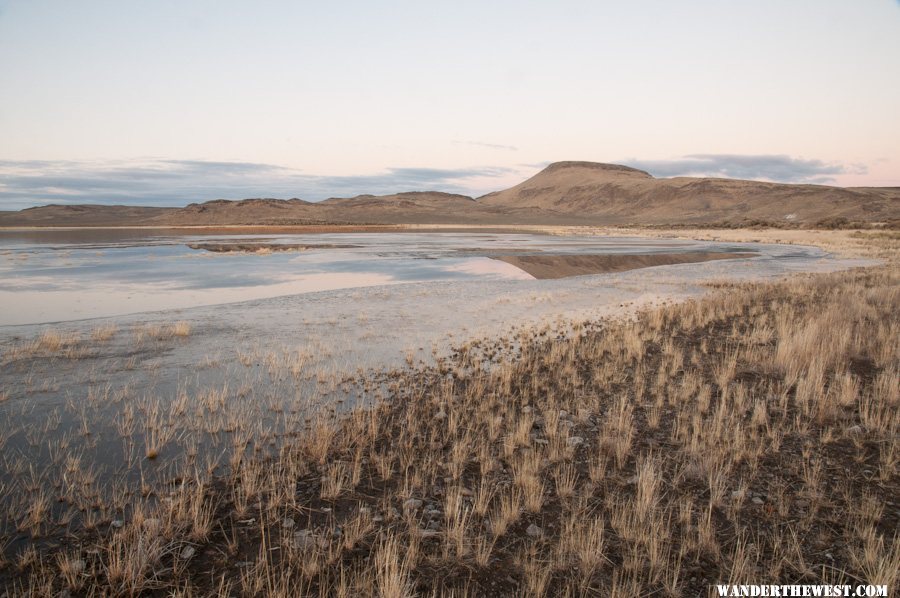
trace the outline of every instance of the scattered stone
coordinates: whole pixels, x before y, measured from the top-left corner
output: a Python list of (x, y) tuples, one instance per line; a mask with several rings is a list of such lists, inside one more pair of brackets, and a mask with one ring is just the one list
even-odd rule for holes
[(196, 553), (196, 549), (192, 546), (187, 546), (180, 552), (180, 559), (184, 561), (190, 560)]
[(538, 526), (534, 524), (530, 524), (526, 530), (526, 534), (530, 537), (535, 538), (541, 537), (543, 534), (543, 530)]
[(626, 480), (626, 484), (630, 485), (635, 484), (637, 483), (639, 479), (639, 475), (634, 475)]
[(441, 526), (441, 522), (439, 520), (433, 519), (432, 520), (431, 519), (426, 527), (430, 530), (439, 530)]
[(384, 520), (383, 516), (379, 515), (376, 515), (372, 517), (373, 522), (378, 523), (383, 522)]
[(736, 490), (731, 492), (731, 498), (734, 500), (741, 500), (745, 498), (746, 492), (747, 491), (741, 490)]
[(465, 497), (471, 497), (473, 496), (473, 492), (469, 489), (465, 487), (461, 487), (460, 494)]
[(114, 528), (119, 529), (123, 527), (124, 525), (124, 521), (122, 520), (114, 520), (109, 524)]
[(760, 505), (764, 504), (764, 503), (763, 499), (758, 496), (754, 496), (751, 500), (753, 504)]
[(854, 425), (847, 429), (847, 434), (851, 436), (859, 436), (865, 434), (865, 428), (860, 425)]
[(302, 530), (294, 533), (293, 537), (294, 545), (301, 550), (306, 550), (314, 548), (316, 545), (316, 536), (309, 530)]
[(568, 446), (573, 447), (581, 446), (584, 442), (584, 438), (577, 436), (572, 436), (567, 439)]
[(439, 532), (432, 529), (419, 529), (418, 534), (420, 538), (425, 539), (435, 538), (440, 536)]
[(156, 533), (160, 531), (162, 527), (162, 523), (160, 519), (154, 518), (149, 518), (144, 521), (143, 524), (144, 529), (152, 533)]
[(403, 503), (403, 507), (404, 511), (415, 511), (422, 507), (423, 501), (419, 499), (413, 498), (409, 498)]
[(435, 414), (434, 418), (438, 421), (442, 421), (446, 419), (447, 418), (447, 414), (441, 409)]
[(290, 529), (294, 527), (295, 525), (295, 521), (291, 518), (285, 518), (282, 522), (282, 527), (286, 529)]

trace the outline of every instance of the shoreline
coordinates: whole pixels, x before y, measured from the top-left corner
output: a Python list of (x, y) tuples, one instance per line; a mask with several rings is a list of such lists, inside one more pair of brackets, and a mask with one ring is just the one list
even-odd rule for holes
[[(455, 353), (435, 363), (386, 374), (387, 394), (361, 409), (343, 414), (315, 411), (303, 434), (282, 437), (291, 450), (231, 460), (233, 472), (176, 474), (179, 484), (147, 478), (156, 490), (131, 510), (110, 504), (85, 533), (70, 529), (61, 548), (41, 548), (47, 559), (18, 558), (16, 568), (0, 568), (1, 582), (22, 592), (48, 578), (55, 589), (74, 583), (55, 563), (79, 562), (76, 591), (83, 588), (121, 588), (125, 580), (107, 575), (112, 558), (149, 559), (126, 578), (130, 586), (147, 590), (188, 586), (199, 592), (241, 591), (283, 583), (294, 593), (335, 591), (342, 583), (360, 593), (381, 583), (371, 563), (388, 559), (411, 593), (429, 593), (441, 587), (505, 595), (541, 590), (559, 593), (573, 584), (607, 594), (626, 579), (631, 593), (676, 592), (694, 595), (743, 564), (741, 552), (751, 540), (759, 548), (754, 557), (766, 579), (788, 582), (828, 552), (835, 567), (874, 583), (894, 583), (856, 561), (868, 534), (888, 538), (900, 514), (882, 507), (899, 489), (895, 462), (882, 460), (897, 423), (897, 407), (886, 383), (898, 357), (886, 349), (892, 324), (885, 318), (842, 320), (840, 325), (870, 327), (847, 336), (867, 344), (843, 348), (820, 335), (839, 335), (833, 317), (863, 307), (853, 301), (865, 295), (882, 316), (897, 318), (890, 299), (897, 272), (879, 268), (725, 286), (694, 301), (642, 311), (638, 320), (593, 320), (564, 339), (540, 329), (457, 344)], [(202, 409), (204, 418), (180, 420), (179, 410), (138, 412), (137, 429), (205, 429), (224, 407), (238, 434), (251, 419), (236, 396), (221, 404), (187, 389), (187, 414)], [(871, 367), (829, 356), (823, 389), (812, 393), (829, 401), (811, 401), (800, 387), (783, 387), (782, 376), (806, 376), (823, 347), (874, 356)], [(158, 438), (135, 436), (138, 463), (170, 458), (175, 434)], [(799, 544), (788, 560), (772, 558), (791, 533), (817, 533), (825, 542)], [(48, 513), (37, 516), (32, 508), (21, 516), (24, 533), (46, 534)], [(868, 548), (883, 572), (897, 571), (889, 543)], [(844, 362), (862, 386), (845, 397), (840, 375)], [(174, 326), (156, 342), (190, 342), (193, 331), (180, 338)], [(825, 570), (806, 574), (827, 584), (838, 581)], [(653, 573), (674, 566), (685, 573), (671, 578)], [(694, 442), (716, 459), (698, 462)], [(799, 334), (814, 324), (818, 341)], [(845, 464), (862, 460), (872, 473)], [(78, 490), (62, 504), (80, 504)], [(853, 430), (865, 424), (866, 436), (860, 441)], [(766, 370), (769, 356), (784, 366)], [(781, 315), (758, 308), (778, 304)], [(794, 342), (790, 351), (780, 353), (781, 342)], [(87, 406), (113, 400), (94, 397)], [(863, 484), (867, 474), (879, 483)]]

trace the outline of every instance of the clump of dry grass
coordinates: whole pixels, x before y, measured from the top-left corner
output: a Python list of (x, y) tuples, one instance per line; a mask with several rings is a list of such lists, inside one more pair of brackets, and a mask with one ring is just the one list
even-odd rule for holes
[(94, 341), (101, 342), (105, 342), (110, 340), (118, 333), (118, 328), (115, 324), (112, 323), (97, 327), (91, 332), (91, 337)]
[(179, 321), (172, 325), (171, 333), (175, 336), (181, 337), (185, 337), (190, 335), (192, 330), (192, 326), (189, 322), (185, 321)]

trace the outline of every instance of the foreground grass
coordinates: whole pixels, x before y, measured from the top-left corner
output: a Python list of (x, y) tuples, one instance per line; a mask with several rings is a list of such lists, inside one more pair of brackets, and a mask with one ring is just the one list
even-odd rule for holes
[[(160, 595), (387, 596), (422, 595), (568, 595), (572, 596), (705, 595), (713, 583), (875, 583), (898, 587), (900, 539), (897, 534), (900, 505), (900, 348), (900, 270), (887, 267), (775, 283), (723, 287), (708, 298), (641, 314), (635, 322), (588, 322), (567, 339), (540, 333), (467, 345), (437, 366), (394, 375), (390, 399), (342, 416), (313, 418), (279, 443), (274, 457), (238, 460), (224, 478), (198, 467), (179, 472), (173, 483), (130, 498), (122, 519), (90, 529), (72, 528), (68, 537), (29, 544), (1, 565), (10, 594)], [(38, 527), (52, 497), (48, 494), (14, 517)]]

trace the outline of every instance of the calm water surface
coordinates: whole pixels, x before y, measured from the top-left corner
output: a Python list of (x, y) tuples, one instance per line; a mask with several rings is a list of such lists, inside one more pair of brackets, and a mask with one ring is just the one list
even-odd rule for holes
[[(706, 250), (731, 251), (741, 247), (703, 242), (504, 233), (360, 233), (245, 235), (178, 235), (131, 230), (76, 230), (72, 231), (0, 231), (0, 325), (30, 324), (113, 316), (166, 309), (175, 309), (329, 290), (413, 282), (465, 280), (531, 280), (531, 275), (488, 256), (515, 253), (644, 253)], [(345, 248), (324, 248), (266, 253), (216, 253), (188, 247), (195, 243), (235, 243), (353, 245)]]

